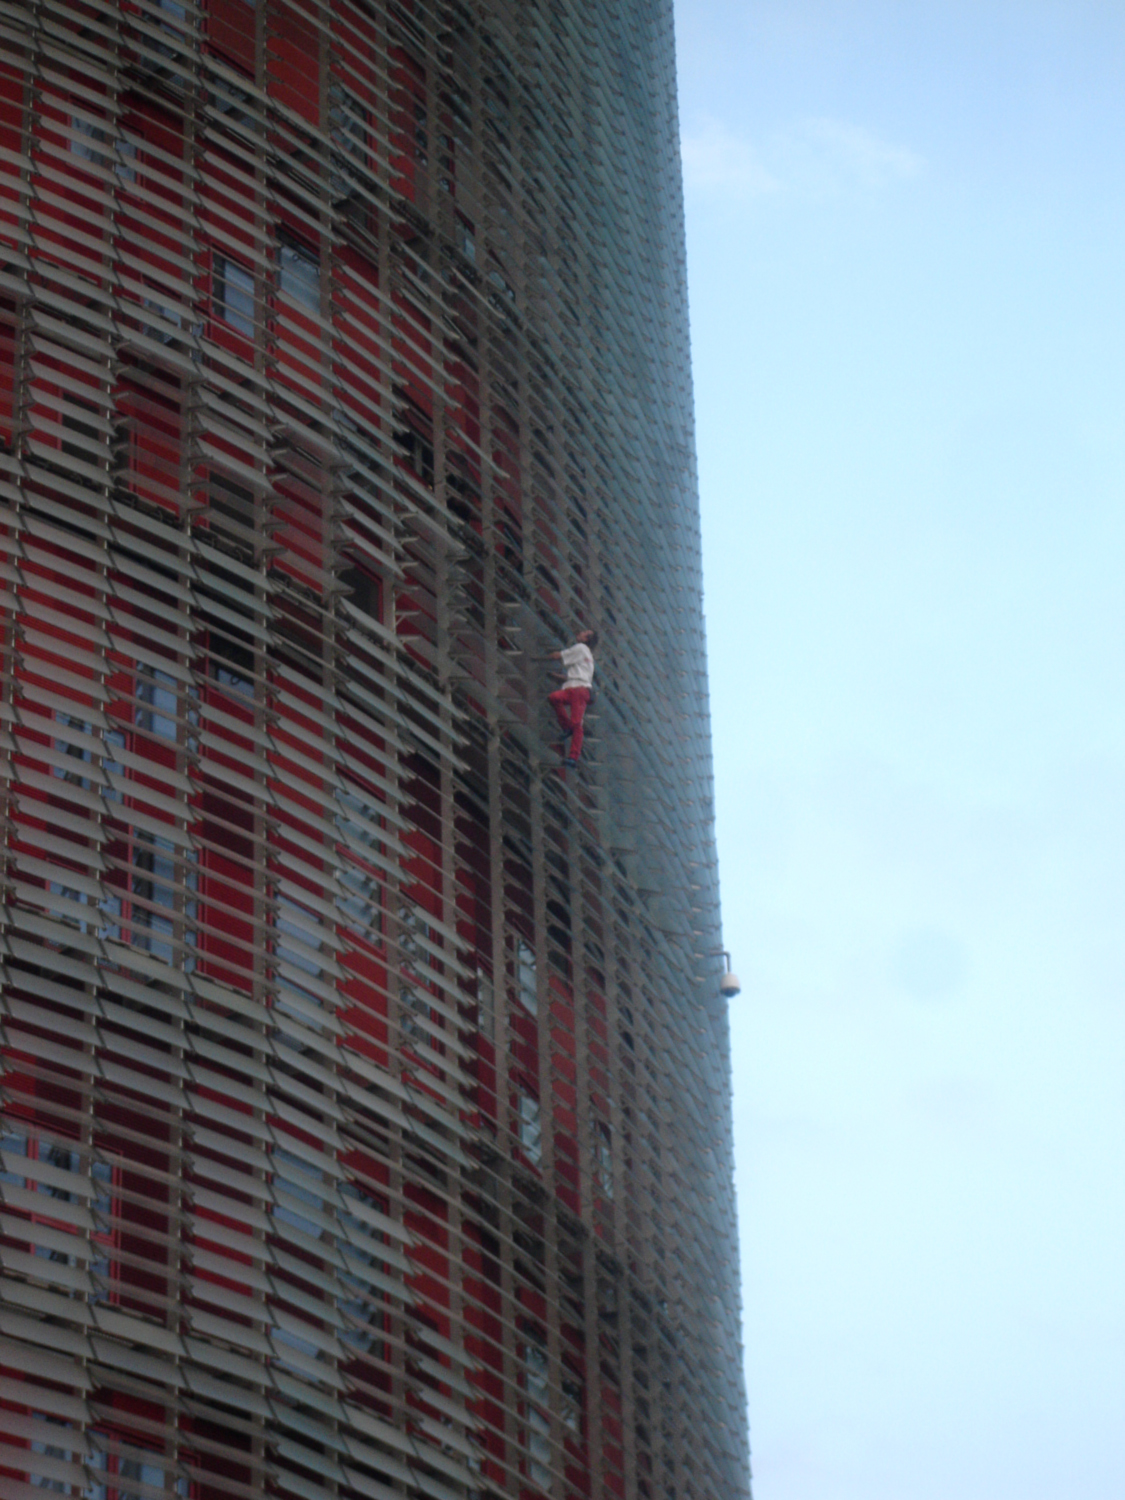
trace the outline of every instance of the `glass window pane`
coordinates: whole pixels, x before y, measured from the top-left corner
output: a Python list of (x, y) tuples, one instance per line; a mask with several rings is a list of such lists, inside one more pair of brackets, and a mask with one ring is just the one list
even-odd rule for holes
[(216, 310), (219, 316), (237, 331), (249, 337), (254, 333), (254, 282), (252, 274), (238, 263), (221, 256), (216, 256), (214, 274), (214, 297)]
[(320, 297), (320, 276), (319, 261), (309, 249), (282, 242), (279, 253), (279, 272), (280, 288), (283, 293), (312, 311), (319, 311)]

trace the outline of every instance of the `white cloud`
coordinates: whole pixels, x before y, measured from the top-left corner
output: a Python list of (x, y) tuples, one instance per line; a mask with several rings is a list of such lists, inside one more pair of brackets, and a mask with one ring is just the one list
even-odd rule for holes
[(865, 127), (827, 118), (808, 118), (791, 127), (771, 133), (762, 146), (730, 130), (721, 120), (708, 116), (701, 119), (697, 128), (684, 134), (681, 148), (685, 183), (689, 191), (743, 199), (781, 192), (816, 198), (883, 189), (918, 176), (925, 161), (909, 148), (885, 141)]
[(765, 167), (751, 142), (730, 132), (721, 121), (709, 117), (703, 120), (696, 132), (683, 136), (681, 150), (685, 182), (689, 188), (741, 197), (752, 197), (775, 191), (781, 185)]
[(805, 166), (819, 182), (841, 188), (852, 187), (879, 188), (917, 176), (923, 166), (922, 158), (907, 148), (886, 142), (864, 127), (826, 118), (813, 118), (805, 121), (787, 138), (792, 157), (798, 160), (803, 157)]

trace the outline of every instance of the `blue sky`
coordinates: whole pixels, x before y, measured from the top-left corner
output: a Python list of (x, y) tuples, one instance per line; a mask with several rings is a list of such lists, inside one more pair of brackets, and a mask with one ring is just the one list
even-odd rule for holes
[(1125, 1492), (1125, 879), (1125, 9), (1118, 4), (676, 0), (680, 95), (724, 927), (745, 987), (732, 1012), (748, 1385), (756, 1500), (1119, 1500)]

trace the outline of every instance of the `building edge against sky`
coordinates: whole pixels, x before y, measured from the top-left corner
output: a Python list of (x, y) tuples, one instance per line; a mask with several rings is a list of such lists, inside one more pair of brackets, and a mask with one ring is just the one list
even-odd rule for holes
[[(668, 1), (39, 0), (0, 6), (0, 727), (4, 737), (0, 1237), (0, 1487), (13, 1495), (373, 1497), (614, 1496), (677, 1500), (749, 1496), (731, 1151), (729, 1052), (721, 966), (671, 11)], [(598, 696), (582, 767), (558, 773), (540, 657), (584, 624), (599, 628)]]

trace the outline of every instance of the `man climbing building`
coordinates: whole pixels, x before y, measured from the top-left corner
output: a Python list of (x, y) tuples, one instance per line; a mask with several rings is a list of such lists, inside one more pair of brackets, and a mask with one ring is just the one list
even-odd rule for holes
[(566, 669), (566, 679), (562, 687), (549, 694), (548, 700), (556, 713), (561, 729), (565, 764), (573, 766), (578, 762), (583, 744), (583, 722), (586, 710), (591, 698), (595, 665), (593, 652), (598, 640), (597, 631), (583, 630), (578, 633), (574, 644), (558, 652), (550, 653), (550, 659), (559, 660)]

